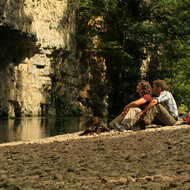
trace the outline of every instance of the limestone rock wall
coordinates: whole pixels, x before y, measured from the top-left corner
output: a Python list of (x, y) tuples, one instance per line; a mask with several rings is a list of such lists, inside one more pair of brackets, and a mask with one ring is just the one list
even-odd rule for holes
[(78, 90), (77, 90), (79, 83), (78, 78), (80, 71), (79, 64), (75, 57), (76, 50), (75, 31), (75, 18), (76, 0), (1, 0), (0, 3), (0, 83), (0, 114), (2, 115), (14, 117), (15, 116), (33, 116), (47, 114), (56, 115), (54, 100), (54, 93), (61, 95), (67, 93), (67, 90), (71, 92), (71, 100), (76, 101), (78, 97)]
[(72, 113), (78, 106), (83, 113), (96, 113), (105, 115), (107, 103), (106, 100), (106, 94), (104, 91), (105, 79), (105, 69), (100, 69), (106, 65), (98, 61), (96, 57), (89, 59), (89, 64), (84, 66), (75, 55), (79, 55), (77, 51), (76, 32), (76, 12), (77, 0), (1, 0), (0, 3), (0, 90), (0, 116), (10, 116), (8, 117), (23, 116), (56, 115), (58, 112), (68, 113), (64, 110), (69, 108)]

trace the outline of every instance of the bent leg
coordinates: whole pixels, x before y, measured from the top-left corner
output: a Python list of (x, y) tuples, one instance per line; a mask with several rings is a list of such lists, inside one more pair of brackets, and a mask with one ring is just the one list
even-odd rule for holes
[(121, 123), (121, 124), (126, 125), (129, 127), (133, 126), (134, 123), (139, 119), (139, 115), (141, 111), (141, 109), (136, 107), (134, 107), (130, 109), (126, 115)]
[(124, 116), (120, 115), (118, 116), (108, 124), (113, 128), (115, 128), (115, 123), (120, 124), (121, 124), (122, 120), (123, 122)]
[(162, 125), (168, 125), (170, 126), (175, 124), (176, 122), (176, 121), (173, 116), (169, 113), (165, 107), (160, 104), (158, 104), (156, 105), (150, 109), (146, 115), (145, 116), (143, 120), (149, 124), (151, 123), (155, 120), (159, 120)]

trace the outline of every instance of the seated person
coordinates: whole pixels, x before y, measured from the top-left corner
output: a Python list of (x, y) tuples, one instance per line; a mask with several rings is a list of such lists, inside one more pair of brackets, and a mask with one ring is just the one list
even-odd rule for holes
[(112, 121), (109, 124), (111, 128), (116, 129), (119, 131), (123, 131), (131, 128), (135, 122), (139, 119), (139, 115), (141, 111), (145, 109), (152, 100), (151, 93), (152, 93), (152, 89), (151, 86), (148, 81), (142, 81), (138, 84), (136, 92), (137, 91), (139, 93), (140, 97), (139, 99), (132, 102), (125, 106), (123, 112)]
[(178, 111), (176, 103), (172, 95), (169, 91), (166, 91), (167, 87), (167, 86), (164, 80), (156, 80), (154, 81), (153, 82), (153, 93), (156, 95), (158, 95), (158, 97), (154, 98), (151, 102), (140, 114), (140, 120), (133, 126), (135, 127), (139, 127), (142, 129), (146, 127), (144, 126), (151, 124), (162, 125), (166, 125), (170, 126), (175, 124), (177, 122), (178, 118)]

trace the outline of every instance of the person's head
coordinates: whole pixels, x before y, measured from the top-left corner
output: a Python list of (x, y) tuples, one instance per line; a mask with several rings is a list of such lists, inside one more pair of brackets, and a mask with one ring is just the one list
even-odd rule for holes
[(147, 81), (143, 80), (139, 82), (137, 88), (137, 92), (142, 96), (145, 94), (152, 94), (152, 89), (150, 83)]
[(160, 95), (161, 92), (167, 90), (167, 86), (165, 81), (163, 80), (158, 80), (160, 79), (153, 81), (153, 93), (156, 95)]

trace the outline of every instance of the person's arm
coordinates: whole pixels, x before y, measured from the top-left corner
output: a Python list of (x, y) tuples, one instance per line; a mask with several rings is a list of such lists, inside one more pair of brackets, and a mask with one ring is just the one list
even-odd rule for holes
[(145, 109), (145, 110), (142, 111), (139, 116), (140, 116), (141, 119), (143, 119), (147, 112), (147, 111), (158, 103), (158, 100), (157, 99), (153, 99)]
[(122, 115), (128, 114), (127, 113), (130, 109), (132, 107), (136, 107), (147, 102), (146, 101), (144, 98), (141, 98), (137, 100), (132, 102), (125, 106), (124, 111), (123, 109)]

